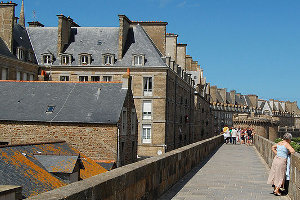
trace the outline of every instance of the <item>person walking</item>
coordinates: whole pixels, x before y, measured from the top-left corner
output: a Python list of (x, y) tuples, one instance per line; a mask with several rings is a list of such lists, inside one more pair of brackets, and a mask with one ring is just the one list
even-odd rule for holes
[(232, 135), (232, 143), (235, 144), (236, 144), (236, 139), (238, 135), (236, 128), (232, 128), (232, 133), (231, 131)]
[(283, 141), (279, 142), (279, 143), (272, 146), (272, 150), (276, 155), (273, 160), (272, 165), (268, 179), (267, 183), (273, 185), (275, 185), (275, 188), (273, 194), (280, 197), (281, 193), (279, 191), (280, 187), (284, 185), (285, 178), (286, 174), (287, 162), (288, 155), (291, 154), (295, 153), (295, 151), (290, 144), (292, 138), (292, 134), (290, 133), (285, 133), (283, 137)]

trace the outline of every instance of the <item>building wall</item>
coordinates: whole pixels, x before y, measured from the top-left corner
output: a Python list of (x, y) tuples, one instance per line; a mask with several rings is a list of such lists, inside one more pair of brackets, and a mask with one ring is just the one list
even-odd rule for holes
[[(23, 80), (23, 74), (26, 73), (27, 80), (30, 80), (30, 77), (31, 75), (33, 80), (37, 80), (38, 72), (38, 65), (32, 64), (34, 63), (25, 62), (15, 59), (6, 57), (0, 55), (0, 80), (17, 80), (17, 72), (20, 72), (20, 80)], [(7, 70), (7, 75), (3, 75), (2, 73), (4, 72), (3, 69), (7, 69), (5, 71)], [(6, 79), (4, 78), (5, 76), (6, 78)]]
[(171, 57), (171, 61), (172, 60), (176, 62), (177, 62), (177, 35), (173, 34), (175, 35), (171, 34), (173, 35), (167, 35), (166, 40), (166, 56)]

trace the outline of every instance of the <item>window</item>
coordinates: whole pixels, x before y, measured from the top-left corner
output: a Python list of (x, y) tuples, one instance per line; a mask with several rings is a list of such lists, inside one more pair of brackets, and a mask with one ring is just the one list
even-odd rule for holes
[(61, 64), (64, 65), (69, 65), (71, 62), (71, 55), (62, 55), (61, 58)]
[(91, 76), (91, 81), (95, 81), (96, 82), (100, 81), (100, 76)]
[(143, 119), (149, 119), (153, 118), (151, 116), (152, 106), (152, 102), (150, 101), (143, 101)]
[(103, 57), (103, 64), (106, 65), (110, 65), (114, 64), (114, 55), (110, 54), (104, 54)]
[(47, 65), (52, 64), (52, 56), (50, 55), (43, 55), (43, 63), (45, 64), (49, 64)]
[(80, 62), (81, 65), (87, 65), (91, 64), (91, 54), (85, 54), (87, 53), (83, 54), (79, 54)]
[(4, 80), (8, 80), (8, 68), (2, 68), (2, 74), (1, 79)]
[(33, 62), (34, 60), (34, 54), (32, 52), (28, 52), (28, 61)]
[(125, 109), (124, 111), (125, 107), (122, 112), (122, 134), (124, 134), (125, 135), (127, 131), (127, 112)]
[(48, 106), (46, 112), (47, 113), (52, 113), (54, 111), (55, 107), (56, 106)]
[(112, 76), (103, 76), (103, 81), (107, 82), (111, 82), (112, 80)]
[(17, 71), (16, 74), (16, 80), (21, 80), (21, 72)]
[(142, 66), (144, 65), (144, 55), (133, 55), (133, 65)]
[(32, 81), (34, 80), (34, 75), (32, 74), (29, 75), (29, 80)]
[(81, 64), (87, 64), (88, 62), (88, 56), (84, 55), (81, 57)]
[(18, 55), (18, 59), (23, 60), (24, 60), (24, 49), (19, 48), (17, 49)]
[(23, 75), (22, 80), (26, 81), (27, 79), (27, 73), (23, 73)]
[(88, 76), (79, 76), (79, 81), (83, 82), (88, 81)]
[(151, 125), (147, 125), (146, 124), (142, 125), (142, 143), (151, 143)]
[(69, 81), (69, 76), (60, 76), (60, 81)]
[(135, 109), (132, 109), (131, 116), (131, 134), (133, 134), (134, 136), (136, 129), (136, 119), (137, 121), (136, 117), (136, 113)]
[(144, 92), (144, 96), (152, 96), (152, 77), (144, 77), (143, 80), (143, 84), (144, 90), (143, 88)]

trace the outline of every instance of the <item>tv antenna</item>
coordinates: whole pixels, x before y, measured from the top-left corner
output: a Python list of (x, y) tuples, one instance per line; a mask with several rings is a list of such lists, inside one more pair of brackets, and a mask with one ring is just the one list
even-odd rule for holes
[(36, 11), (34, 10), (32, 11), (33, 15), (33, 21), (37, 21), (36, 18)]

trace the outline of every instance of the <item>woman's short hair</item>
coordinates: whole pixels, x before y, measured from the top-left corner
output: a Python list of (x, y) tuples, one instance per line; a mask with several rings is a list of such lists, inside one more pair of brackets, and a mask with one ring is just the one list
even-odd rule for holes
[(283, 140), (291, 140), (292, 138), (292, 134), (290, 133), (285, 133), (283, 136)]

